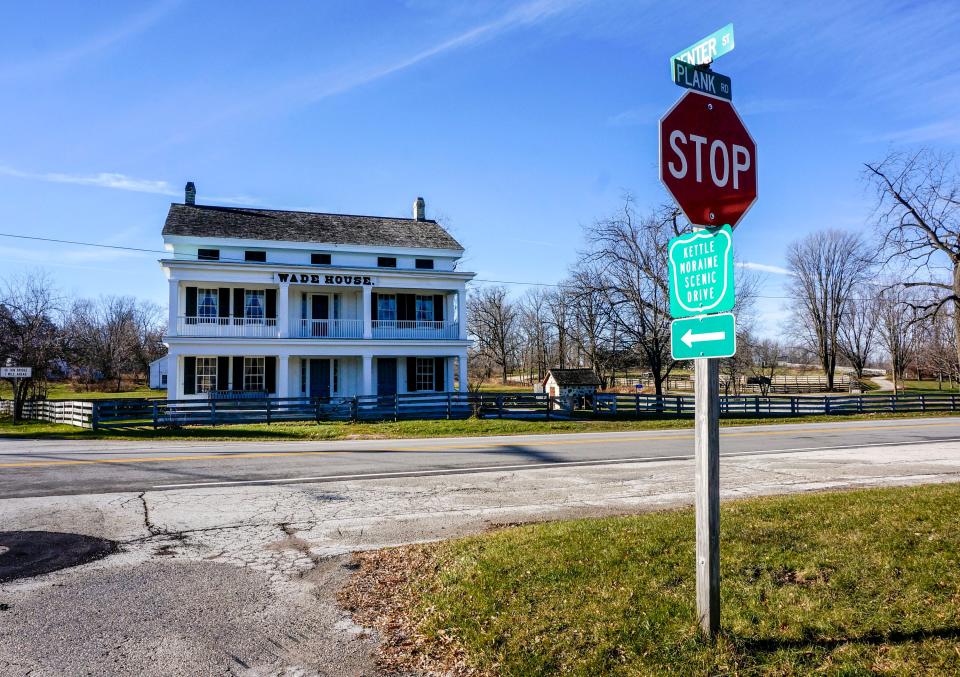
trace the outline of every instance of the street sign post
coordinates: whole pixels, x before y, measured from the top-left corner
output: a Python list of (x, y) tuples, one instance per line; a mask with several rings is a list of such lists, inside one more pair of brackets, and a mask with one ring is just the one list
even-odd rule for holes
[(734, 355), (736, 350), (735, 318), (732, 313), (697, 316), (674, 320), (671, 324), (671, 353), (675, 360), (728, 357)]
[(674, 70), (674, 81), (677, 85), (728, 100), (732, 100), (732, 82), (730, 78), (708, 69), (683, 62), (678, 60), (673, 62)]
[[(709, 64), (718, 57), (728, 53), (734, 49), (734, 41), (733, 24), (730, 23), (671, 57), (671, 64), (676, 61), (697, 65)], [(671, 65), (672, 76), (676, 75)]]
[(732, 310), (735, 303), (735, 293), (732, 231), (727, 224), (718, 229), (702, 229), (672, 238), (668, 245), (668, 264), (670, 299), (670, 311), (673, 319), (708, 313), (718, 313)]
[(0, 367), (0, 378), (9, 378), (14, 379), (31, 378), (32, 374), (32, 367)]
[(756, 145), (730, 101), (688, 90), (660, 121), (660, 179), (692, 224), (713, 227), (728, 223), (733, 229), (757, 198), (757, 160)]

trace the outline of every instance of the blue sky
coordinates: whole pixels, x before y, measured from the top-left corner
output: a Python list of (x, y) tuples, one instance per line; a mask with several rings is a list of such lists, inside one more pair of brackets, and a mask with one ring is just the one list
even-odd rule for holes
[[(861, 178), (862, 162), (881, 158), (889, 149), (925, 145), (955, 149), (960, 141), (960, 96), (953, 48), (960, 35), (960, 2), (708, 3), (538, 1), (513, 3), (412, 0), (404, 2), (15, 3), (5, 7), (0, 44), (0, 231), (160, 249), (160, 231), (169, 201), (181, 200), (184, 181), (196, 181), (199, 202), (353, 213), (408, 215), (414, 197), (424, 196), (430, 217), (441, 217), (469, 250), (465, 267), (486, 279), (556, 282), (576, 257), (585, 225), (617, 208), (625, 190), (650, 208), (667, 199), (657, 179), (657, 119), (683, 91), (670, 82), (668, 56), (730, 21), (736, 26), (736, 49), (714, 65), (733, 80), (734, 102), (758, 143), (760, 199), (736, 231), (738, 257), (756, 267), (782, 268), (786, 244), (821, 226), (868, 230), (872, 198)], [(167, 289), (155, 256), (0, 239), (0, 273), (42, 266), (72, 295), (132, 293), (164, 303)], [(786, 316), (782, 274), (765, 273), (758, 328), (776, 334)]]

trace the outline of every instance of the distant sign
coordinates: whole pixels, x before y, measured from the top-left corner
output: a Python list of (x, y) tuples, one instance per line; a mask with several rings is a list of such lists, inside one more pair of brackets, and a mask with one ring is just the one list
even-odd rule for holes
[(718, 313), (732, 310), (735, 302), (735, 295), (732, 229), (727, 225), (717, 229), (702, 229), (673, 238), (668, 245), (668, 261), (671, 317), (678, 318), (708, 313)]
[(12, 378), (16, 379), (27, 378), (31, 378), (32, 374), (32, 367), (0, 367), (0, 378)]
[(671, 76), (675, 77), (673, 62), (678, 61), (695, 65), (701, 65), (710, 63), (718, 57), (730, 52), (734, 49), (734, 39), (733, 24), (730, 23), (671, 57)]
[(732, 100), (732, 82), (730, 78), (702, 67), (696, 66), (680, 61), (674, 61), (674, 81), (676, 85), (728, 100)]
[(671, 324), (671, 353), (674, 360), (729, 357), (736, 353), (735, 319), (733, 313), (714, 314), (674, 320)]

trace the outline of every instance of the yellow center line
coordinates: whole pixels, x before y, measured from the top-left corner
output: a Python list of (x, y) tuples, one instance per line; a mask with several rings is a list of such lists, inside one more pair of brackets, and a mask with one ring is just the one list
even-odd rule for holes
[[(369, 452), (369, 450), (344, 448), (337, 450), (321, 450), (187, 454), (175, 456), (155, 456), (119, 458), (32, 461), (0, 463), (0, 468), (16, 468), (108, 464), (122, 464), (164, 462), (182, 462), (206, 460), (223, 460), (321, 455), (356, 452)], [(919, 429), (947, 426), (957, 426), (958, 422), (851, 426), (841, 428), (758, 430), (745, 430), (733, 432), (721, 432), (721, 438), (807, 434), (823, 434), (885, 430)], [(595, 442), (588, 439), (555, 439), (496, 442), (483, 442), (484, 438), (477, 438), (477, 442), (419, 447), (402, 447), (377, 450), (377, 453), (411, 453), (486, 448), (500, 448), (529, 445), (534, 447), (590, 444)], [(680, 433), (611, 438), (598, 440), (594, 443), (622, 444), (626, 443), (693, 439), (694, 435), (687, 430)]]

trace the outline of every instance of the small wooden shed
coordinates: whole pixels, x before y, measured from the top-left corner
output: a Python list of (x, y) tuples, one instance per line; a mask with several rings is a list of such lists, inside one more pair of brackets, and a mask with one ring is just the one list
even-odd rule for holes
[(585, 368), (577, 368), (575, 369), (549, 369), (543, 383), (543, 392), (553, 397), (559, 404), (571, 401), (580, 402), (587, 400), (591, 401), (598, 388), (602, 385), (599, 378), (593, 369)]

